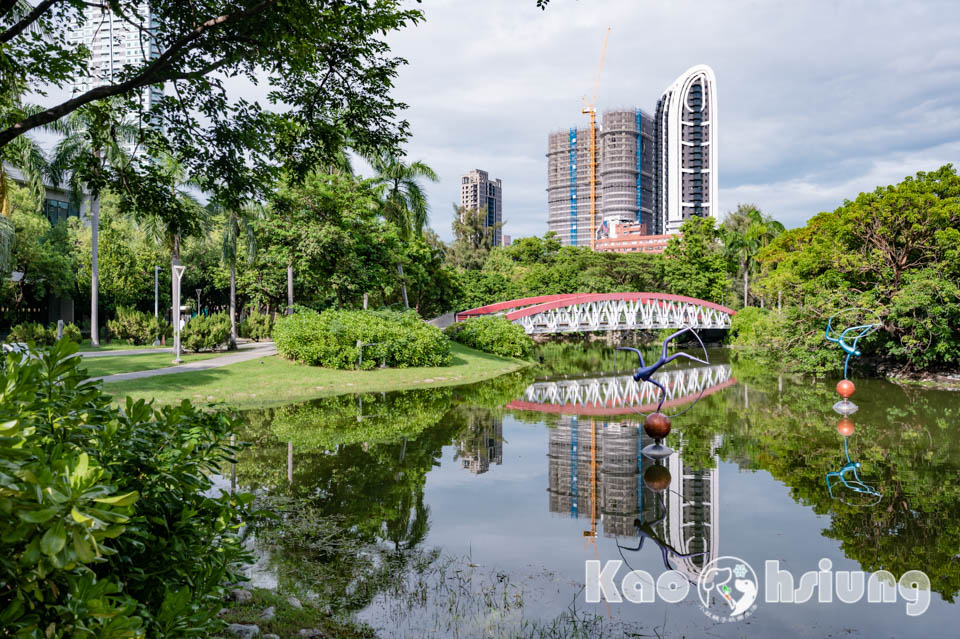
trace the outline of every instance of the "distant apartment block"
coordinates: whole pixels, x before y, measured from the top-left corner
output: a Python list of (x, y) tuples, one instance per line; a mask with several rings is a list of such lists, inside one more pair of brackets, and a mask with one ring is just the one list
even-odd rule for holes
[(668, 234), (652, 235), (648, 233), (647, 225), (640, 223), (618, 223), (611, 226), (608, 232), (596, 242), (596, 251), (601, 252), (628, 253), (634, 252), (649, 253), (663, 253), (669, 240), (676, 236)]
[[(126, 65), (138, 66), (159, 56), (159, 46), (150, 38), (149, 32), (155, 23), (148, 1), (137, 5), (137, 18), (128, 21), (110, 11), (106, 3), (89, 3), (84, 10), (85, 22), (69, 25), (71, 42), (85, 45), (91, 52), (89, 63), (90, 76), (82, 77), (73, 87), (74, 93), (84, 93), (91, 89), (115, 82)], [(143, 112), (149, 111), (163, 96), (163, 86), (155, 85), (143, 89), (138, 96)]]
[(718, 217), (716, 175), (716, 95), (714, 75), (709, 67), (701, 65), (686, 71), (660, 98), (654, 117), (639, 108), (610, 110), (603, 113), (597, 137), (596, 219), (590, 220), (590, 130), (585, 127), (550, 133), (548, 137), (547, 172), (548, 230), (556, 233), (564, 245), (591, 246), (591, 240), (600, 240), (617, 224), (641, 224), (651, 235), (675, 234), (684, 220), (693, 215)]
[(461, 177), (461, 205), (464, 209), (481, 210), (484, 214), (484, 228), (490, 228), (496, 225), (494, 235), (494, 245), (499, 246), (503, 245), (502, 222), (502, 183), (500, 179), (491, 179), (486, 171), (475, 169)]
[(502, 237), (502, 246), (507, 247), (511, 245), (512, 241), (512, 240), (511, 236), (507, 234), (503, 234)]

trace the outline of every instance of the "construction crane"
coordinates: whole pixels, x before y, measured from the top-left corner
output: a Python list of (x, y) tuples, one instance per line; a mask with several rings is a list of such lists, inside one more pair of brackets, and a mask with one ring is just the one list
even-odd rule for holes
[(609, 26), (604, 38), (600, 62), (592, 100), (588, 102), (584, 96), (585, 105), (581, 112), (590, 116), (590, 157), (589, 161), (590, 177), (590, 226), (591, 230), (590, 243), (591, 250), (595, 250), (596, 238), (596, 224), (597, 218), (596, 195), (597, 173), (597, 157), (596, 136), (597, 132), (596, 117), (596, 101), (599, 87), (600, 77), (602, 71), (610, 30)]

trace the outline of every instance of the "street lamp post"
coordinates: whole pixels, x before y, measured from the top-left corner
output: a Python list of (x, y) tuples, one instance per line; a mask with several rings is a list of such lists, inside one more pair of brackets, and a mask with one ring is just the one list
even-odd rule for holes
[(159, 314), (158, 299), (159, 281), (158, 277), (160, 266), (155, 265), (155, 318), (158, 318)]
[(181, 265), (174, 265), (173, 267), (175, 293), (174, 296), (174, 316), (172, 317), (174, 328), (174, 340), (175, 358), (174, 363), (178, 364), (182, 362), (181, 358), (180, 311), (181, 302), (180, 287), (181, 280), (186, 267)]
[(200, 288), (196, 288), (198, 289), (195, 289), (197, 296), (197, 316), (201, 315), (200, 314), (200, 296), (202, 289)]

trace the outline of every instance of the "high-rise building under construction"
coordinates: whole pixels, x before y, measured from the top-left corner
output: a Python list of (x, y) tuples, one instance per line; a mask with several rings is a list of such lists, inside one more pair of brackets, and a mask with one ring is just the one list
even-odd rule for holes
[(548, 139), (548, 230), (556, 232), (564, 245), (590, 246), (593, 240), (610, 232), (616, 224), (631, 223), (644, 225), (646, 234), (676, 233), (689, 216), (719, 216), (717, 205), (716, 91), (713, 71), (704, 64), (689, 69), (666, 90), (658, 102), (654, 117), (640, 109), (607, 111), (603, 113), (596, 146), (596, 218), (591, 220), (590, 183), (591, 179), (590, 130), (585, 127), (550, 133)]

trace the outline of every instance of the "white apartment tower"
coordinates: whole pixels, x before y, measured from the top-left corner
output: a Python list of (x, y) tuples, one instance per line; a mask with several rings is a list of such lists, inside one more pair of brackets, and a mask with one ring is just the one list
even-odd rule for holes
[(484, 212), (484, 227), (488, 228), (497, 225), (494, 234), (494, 245), (501, 246), (503, 241), (502, 230), (502, 183), (500, 179), (491, 179), (486, 171), (476, 169), (469, 172), (461, 178), (461, 207), (467, 209), (480, 210)]
[(668, 234), (677, 233), (683, 222), (691, 216), (712, 217), (719, 221), (717, 161), (717, 128), (716, 83), (713, 70), (704, 64), (687, 69), (664, 93), (658, 102), (656, 114), (657, 142), (658, 186), (655, 194), (658, 226), (653, 232)]
[[(153, 18), (147, 1), (138, 5), (136, 19), (125, 20), (103, 7), (90, 4), (84, 10), (84, 24), (73, 24), (71, 31), (72, 42), (86, 45), (91, 52), (89, 64), (89, 76), (82, 78), (74, 86), (74, 93), (83, 93), (93, 88), (114, 82), (126, 65), (138, 66), (159, 56), (159, 48), (149, 37), (148, 31), (153, 27)], [(163, 96), (163, 86), (151, 86), (142, 90), (139, 98), (145, 113)]]

